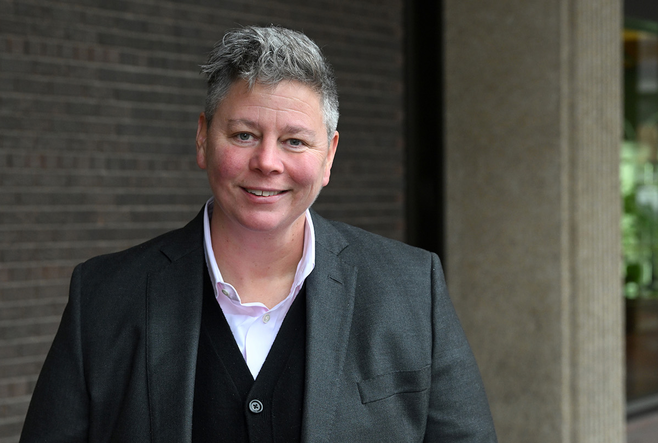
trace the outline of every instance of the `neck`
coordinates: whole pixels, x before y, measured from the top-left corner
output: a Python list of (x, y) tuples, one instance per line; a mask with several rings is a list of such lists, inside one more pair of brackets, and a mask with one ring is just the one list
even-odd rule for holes
[(293, 282), (297, 266), (303, 254), (305, 221), (303, 214), (295, 223), (284, 231), (273, 234), (241, 230), (232, 230), (222, 224), (220, 217), (213, 217), (211, 224), (211, 236), (215, 258), (224, 280), (235, 287), (243, 303), (260, 302), (271, 308), (287, 297)]

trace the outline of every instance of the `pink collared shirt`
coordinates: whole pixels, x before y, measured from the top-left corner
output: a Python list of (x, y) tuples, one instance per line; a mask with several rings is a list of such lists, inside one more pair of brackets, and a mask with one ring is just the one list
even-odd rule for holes
[(268, 354), (285, 317), (289, 309), (303, 285), (306, 278), (315, 267), (315, 237), (313, 223), (308, 208), (305, 213), (305, 223), (303, 255), (297, 267), (294, 280), (288, 296), (270, 310), (264, 304), (256, 302), (250, 303), (242, 303), (239, 295), (232, 285), (224, 281), (215, 259), (215, 253), (212, 246), (210, 224), (213, 208), (213, 197), (206, 204), (204, 219), (204, 246), (206, 262), (215, 293), (215, 297), (219, 304), (229, 325), (238, 346), (254, 378), (256, 378)]

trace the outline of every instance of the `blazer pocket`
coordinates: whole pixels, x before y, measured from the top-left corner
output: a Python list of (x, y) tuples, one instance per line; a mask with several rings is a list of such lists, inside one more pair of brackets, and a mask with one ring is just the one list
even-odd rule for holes
[(431, 366), (429, 365), (417, 370), (407, 371), (398, 371), (385, 374), (357, 382), (362, 404), (378, 401), (402, 393), (411, 393), (424, 391), (430, 387), (431, 379)]

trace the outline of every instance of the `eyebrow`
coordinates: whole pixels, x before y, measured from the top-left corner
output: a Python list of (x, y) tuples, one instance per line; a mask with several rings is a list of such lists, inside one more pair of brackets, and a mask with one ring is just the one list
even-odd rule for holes
[[(288, 125), (283, 128), (282, 133), (290, 135), (295, 136), (299, 135), (308, 138), (315, 139), (315, 132), (309, 129), (302, 126)], [(239, 125), (243, 125), (249, 128), (256, 129), (260, 129), (258, 124), (254, 121), (247, 119), (229, 119), (227, 122), (227, 127), (232, 128)]]
[(315, 139), (315, 132), (304, 127), (289, 125), (283, 128), (283, 133), (293, 135), (300, 135), (308, 138)]
[(230, 119), (228, 120), (227, 121), (227, 125), (230, 129), (231, 128), (238, 125), (244, 125), (250, 128), (252, 128), (256, 129), (258, 126), (255, 122), (247, 119)]

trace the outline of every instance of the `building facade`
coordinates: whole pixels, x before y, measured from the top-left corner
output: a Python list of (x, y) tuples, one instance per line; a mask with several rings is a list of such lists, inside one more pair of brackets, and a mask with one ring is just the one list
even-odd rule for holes
[[(624, 439), (623, 340), (619, 270), (619, 234), (620, 48), (621, 6), (618, 0), (548, 0), (477, 2), (446, 0), (432, 9), (431, 20), (420, 23), (417, 12), (420, 2), (323, 0), (210, 2), (205, 0), (156, 2), (152, 0), (9, 0), (0, 2), (0, 443), (16, 442), (36, 378), (66, 302), (68, 281), (74, 265), (92, 256), (121, 249), (181, 225), (194, 216), (209, 195), (204, 173), (195, 167), (194, 136), (205, 93), (199, 67), (212, 45), (227, 29), (241, 25), (274, 23), (304, 31), (321, 46), (335, 68), (341, 100), (340, 143), (331, 181), (314, 206), (319, 213), (389, 237), (418, 244), (431, 237), (444, 239), (428, 245), (442, 253), (452, 296), (480, 365), (501, 442), (620, 442)], [(435, 66), (436, 83), (417, 75), (425, 67)], [(434, 190), (419, 200), (420, 190)], [(420, 172), (424, 159), (432, 167)]]

